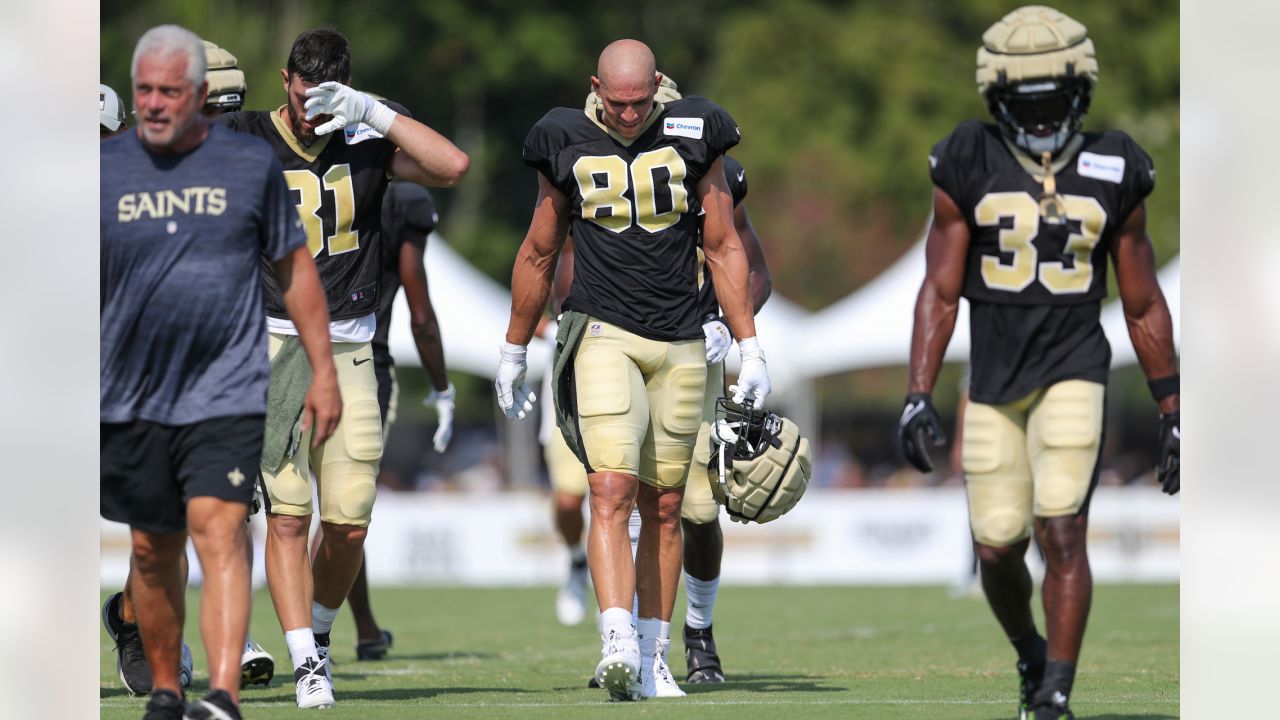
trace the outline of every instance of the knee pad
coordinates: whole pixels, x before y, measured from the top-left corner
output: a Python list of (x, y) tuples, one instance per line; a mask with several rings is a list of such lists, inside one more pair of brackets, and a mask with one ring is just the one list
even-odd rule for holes
[(313, 488), (307, 455), (309, 449), (305, 447), (300, 449), (294, 457), (287, 459), (277, 472), (271, 474), (262, 469), (262, 480), (266, 494), (267, 508), (269, 513), (296, 516), (307, 516), (313, 512)]
[(1031, 520), (1026, 514), (1007, 510), (997, 510), (989, 513), (982, 517), (977, 517), (971, 513), (970, 522), (974, 538), (979, 544), (995, 547), (1004, 547), (1015, 543), (1029, 536), (1031, 529)]
[(719, 480), (717, 476), (713, 478), (711, 473), (707, 469), (705, 463), (699, 468), (695, 459), (687, 482), (681, 510), (682, 519), (694, 524), (706, 524), (714, 521), (719, 517), (720, 506), (716, 501), (711, 489), (711, 483)]

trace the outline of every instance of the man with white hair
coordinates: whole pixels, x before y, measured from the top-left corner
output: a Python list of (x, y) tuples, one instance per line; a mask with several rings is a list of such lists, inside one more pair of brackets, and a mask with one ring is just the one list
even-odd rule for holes
[[(237, 719), (241, 651), (248, 623), (250, 579), (245, 559), (243, 526), (253, 490), (251, 479), (262, 449), (268, 372), (259, 265), (264, 258), (274, 266), (287, 306), (299, 330), (314, 379), (306, 391), (303, 424), (314, 429), (317, 444), (333, 433), (342, 411), (335, 370), (328, 348), (327, 313), (320, 283), (278, 162), (264, 143), (208, 126), (199, 113), (207, 94), (204, 51), (199, 38), (184, 28), (167, 24), (147, 31), (136, 45), (131, 71), (138, 128), (101, 143), (100, 183), (101, 331), (100, 391), (102, 516), (131, 526), (134, 574), (129, 585), (154, 686), (144, 720)], [(179, 563), (190, 535), (204, 571), (200, 619), (209, 667), (209, 692), (199, 701), (185, 705), (177, 679), (184, 606)]]

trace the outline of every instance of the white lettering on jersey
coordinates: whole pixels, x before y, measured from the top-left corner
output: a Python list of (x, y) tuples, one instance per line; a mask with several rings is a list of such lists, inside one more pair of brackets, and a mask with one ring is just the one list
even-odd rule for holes
[(675, 118), (669, 117), (664, 120), (664, 134), (699, 139), (703, 137), (704, 122), (703, 118)]
[(1077, 168), (1077, 173), (1082, 176), (1120, 184), (1123, 179), (1125, 167), (1125, 158), (1120, 156), (1102, 155), (1086, 152), (1081, 152), (1078, 159)]

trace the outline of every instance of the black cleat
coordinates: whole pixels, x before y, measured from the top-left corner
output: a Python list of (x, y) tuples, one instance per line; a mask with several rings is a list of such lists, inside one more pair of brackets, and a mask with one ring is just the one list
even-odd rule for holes
[(588, 680), (587, 687), (590, 689), (599, 689), (602, 687), (597, 679), (594, 676)]
[(1046, 689), (1038, 692), (1033, 702), (1032, 708), (1028, 716), (1028, 720), (1077, 720), (1067, 705), (1067, 697), (1060, 692), (1056, 691), (1050, 692)]
[(187, 704), (184, 715), (182, 716), (183, 720), (243, 720), (238, 707), (231, 699), (228, 693), (222, 690), (211, 690), (199, 701)]
[(142, 642), (137, 625), (129, 623), (121, 623), (117, 638), (116, 652), (117, 656), (117, 673), (126, 690), (135, 695), (144, 695), (151, 692), (153, 680), (149, 665), (146, 659)]
[(259, 685), (268, 686), (274, 675), (274, 658), (257, 643), (253, 643), (242, 652), (241, 667), (240, 688), (244, 689), (250, 685)]
[(723, 683), (725, 679), (712, 631), (711, 625), (704, 629), (695, 629), (685, 624), (683, 632), (687, 670), (687, 682), (696, 684), (705, 683)]
[(143, 720), (184, 720), (184, 702), (179, 695), (170, 690), (161, 689), (152, 694), (147, 704)]
[(1039, 690), (1043, 679), (1045, 667), (1045, 659), (1041, 658), (1040, 662), (1033, 666), (1023, 660), (1019, 660), (1016, 666), (1020, 677), (1019, 694), (1019, 720), (1031, 720), (1030, 710), (1035, 696)]
[(358, 640), (356, 647), (356, 656), (358, 661), (374, 661), (384, 659), (388, 651), (393, 645), (393, 636), (388, 630), (381, 630), (378, 638), (362, 640)]

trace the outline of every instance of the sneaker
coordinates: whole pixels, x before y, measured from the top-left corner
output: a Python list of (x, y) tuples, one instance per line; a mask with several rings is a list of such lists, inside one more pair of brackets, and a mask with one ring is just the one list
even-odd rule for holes
[(1066, 695), (1058, 691), (1047, 693), (1043, 690), (1036, 695), (1033, 706), (1028, 715), (1028, 720), (1075, 720), (1075, 716), (1068, 707)]
[(388, 651), (393, 645), (393, 636), (388, 630), (380, 630), (379, 637), (372, 639), (358, 640), (356, 646), (356, 656), (358, 661), (374, 661), (384, 659)]
[(597, 665), (594, 676), (602, 687), (608, 691), (611, 701), (630, 701), (642, 699), (642, 686), (639, 678), (641, 661), (639, 650), (638, 636), (633, 628), (624, 636), (611, 628), (602, 637), (602, 659)]
[(152, 694), (147, 704), (143, 720), (184, 720), (184, 702), (179, 695), (170, 690), (162, 689)]
[(152, 675), (146, 659), (137, 624), (121, 622), (118, 628), (116, 643), (117, 661), (117, 673), (126, 690), (134, 695), (145, 695), (152, 690)]
[(683, 630), (683, 635), (687, 672), (686, 681), (694, 684), (709, 683), (723, 683), (725, 679), (713, 635), (711, 625), (704, 629), (693, 628), (685, 624)]
[(672, 676), (666, 661), (667, 650), (670, 644), (670, 640), (659, 640), (655, 651), (652, 656), (642, 657), (641, 662), (642, 693), (644, 697), (683, 697), (687, 694), (680, 688)]
[(325, 674), (331, 689), (333, 688), (332, 663), (330, 656), (330, 633), (315, 633), (315, 638), (318, 656), (319, 660), (323, 663)]
[(187, 704), (182, 720), (243, 720), (237, 706), (231, 699), (228, 693), (223, 690), (210, 690), (201, 700)]
[(179, 669), (179, 683), (181, 688), (185, 689), (190, 687), (192, 681), (194, 665), (192, 652), (189, 646), (184, 642), (182, 642)]
[(308, 658), (301, 666), (295, 669), (294, 674), (296, 685), (296, 700), (299, 708), (332, 708), (335, 702), (331, 683), (327, 676), (327, 662), (316, 658)]
[(242, 689), (250, 685), (269, 685), (274, 673), (274, 658), (257, 643), (248, 643), (242, 653), (240, 685)]
[(1030, 720), (1030, 710), (1033, 699), (1038, 690), (1043, 679), (1044, 667), (1043, 661), (1036, 666), (1032, 666), (1024, 660), (1018, 660), (1017, 667), (1020, 679), (1019, 692), (1019, 720)]
[(587, 605), (586, 594), (589, 575), (587, 566), (584, 560), (580, 565), (571, 563), (569, 575), (565, 583), (558, 592), (556, 598), (556, 614), (560, 623), (567, 626), (574, 626), (580, 624), (585, 619), (587, 612)]

